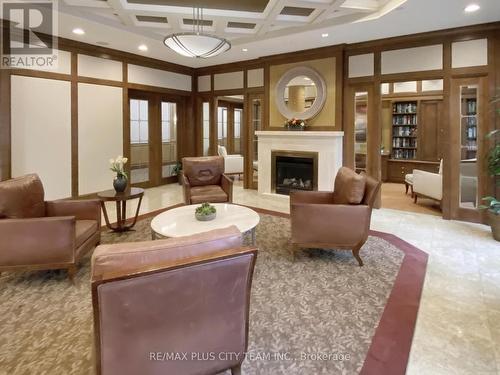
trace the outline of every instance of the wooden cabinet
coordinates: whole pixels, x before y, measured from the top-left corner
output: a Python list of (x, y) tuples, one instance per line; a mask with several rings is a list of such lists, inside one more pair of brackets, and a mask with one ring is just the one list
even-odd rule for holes
[(439, 162), (420, 161), (414, 160), (401, 160), (389, 159), (387, 163), (387, 182), (404, 183), (405, 175), (413, 173), (413, 170), (416, 169), (422, 170), (430, 172), (437, 173), (439, 169)]

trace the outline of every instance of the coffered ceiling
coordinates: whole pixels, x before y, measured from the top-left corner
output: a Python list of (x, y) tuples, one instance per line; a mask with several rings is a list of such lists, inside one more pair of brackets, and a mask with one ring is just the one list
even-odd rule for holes
[(77, 9), (80, 15), (96, 20), (104, 18), (107, 23), (114, 22), (127, 26), (130, 31), (162, 41), (166, 34), (190, 31), (193, 29), (193, 4), (203, 9), (203, 26), (205, 31), (227, 38), (235, 46), (246, 42), (266, 39), (277, 35), (290, 34), (335, 25), (378, 18), (406, 2), (408, 0), (260, 0), (254, 1), (214, 0), (197, 0), (192, 2), (179, 0), (64, 0), (63, 10), (71, 12), (71, 8)]
[[(59, 34), (63, 37), (80, 40), (87, 43), (102, 45), (194, 67), (198, 67), (255, 58), (262, 56), (341, 43), (349, 43), (470, 24), (500, 20), (500, 0), (476, 0), (481, 6), (481, 10), (473, 15), (465, 15), (463, 10), (470, 0), (252, 0), (122, 0), (59, 0)], [(206, 59), (192, 59), (179, 56), (163, 45), (163, 40), (168, 34), (193, 30), (193, 3), (203, 8), (203, 21), (204, 31), (229, 39), (233, 47), (230, 51), (214, 58)], [(71, 31), (77, 27), (85, 29), (85, 36), (75, 36)], [(138, 44), (148, 45), (148, 51), (137, 51)]]

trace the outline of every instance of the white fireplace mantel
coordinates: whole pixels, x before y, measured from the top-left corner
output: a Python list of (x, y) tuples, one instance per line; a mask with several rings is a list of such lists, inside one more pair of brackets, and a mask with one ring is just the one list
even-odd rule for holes
[(258, 136), (258, 191), (262, 194), (272, 194), (271, 184), (272, 159), (271, 157), (272, 151), (306, 151), (318, 153), (318, 190), (327, 191), (333, 191), (333, 185), (334, 179), (338, 170), (342, 165), (343, 145), (343, 140), (344, 132), (340, 131), (258, 131), (254, 133)]

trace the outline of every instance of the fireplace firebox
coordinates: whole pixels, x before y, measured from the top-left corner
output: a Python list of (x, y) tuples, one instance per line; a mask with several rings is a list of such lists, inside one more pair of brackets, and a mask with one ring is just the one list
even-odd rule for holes
[(289, 195), (291, 190), (317, 190), (317, 183), (318, 179), (317, 175), (318, 167), (318, 153), (312, 152), (280, 151), (272, 151), (272, 188), (273, 192), (278, 194)]

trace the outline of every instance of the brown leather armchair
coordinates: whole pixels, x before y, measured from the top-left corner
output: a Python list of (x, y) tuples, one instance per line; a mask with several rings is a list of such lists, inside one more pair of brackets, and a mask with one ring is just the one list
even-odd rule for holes
[(291, 228), (292, 236), (291, 240), (293, 253), (299, 248), (350, 249), (361, 267), (363, 263), (359, 255), (359, 251), (366, 241), (369, 233), (372, 208), (382, 183), (362, 173), (359, 175), (347, 168), (342, 167), (336, 176), (334, 192), (318, 192), (292, 191), (290, 195)]
[(44, 188), (39, 178), (35, 173), (21, 177), (0, 182), (0, 272), (22, 269), (38, 270), (55, 269), (67, 269), (69, 277), (73, 279), (79, 260), (100, 242), (100, 222), (101, 218), (99, 200), (82, 200), (76, 201), (68, 200), (52, 201), (48, 202), (44, 201)]
[(186, 157), (182, 159), (183, 169), (183, 189), (185, 204), (197, 204), (207, 202), (214, 203), (227, 202), (232, 203), (232, 196), (233, 182), (229, 177), (224, 174), (224, 158), (219, 156), (211, 156), (209, 157)]
[(192, 236), (152, 241), (99, 246), (93, 253), (91, 274), (97, 368), (97, 375), (174, 374), (178, 375), (215, 374), (231, 368), (233, 375), (239, 374), (247, 347), (250, 295), (251, 284), (257, 249), (252, 247), (242, 247), (242, 235), (234, 225), (227, 228), (215, 230)]

